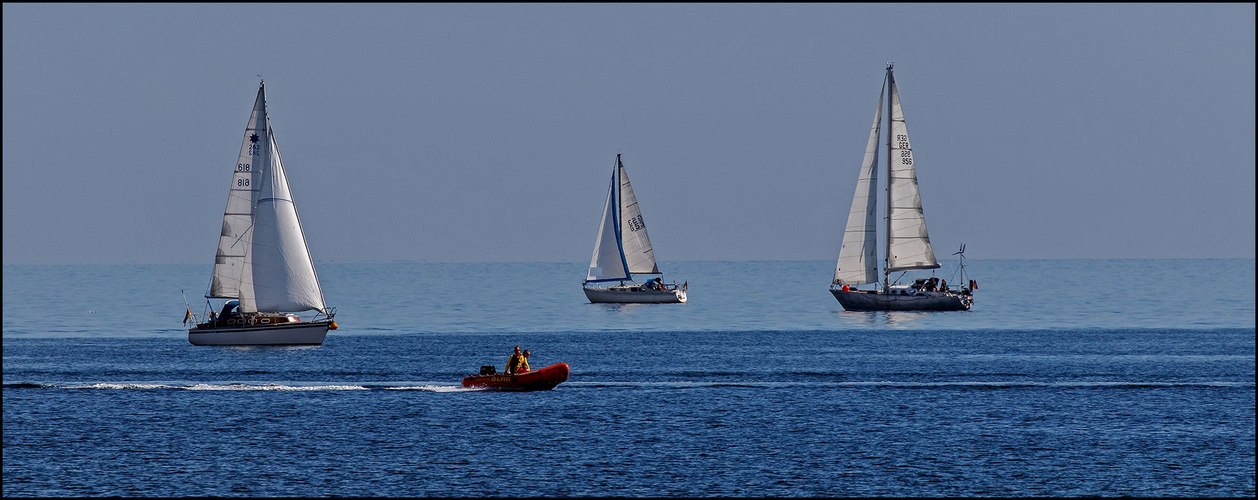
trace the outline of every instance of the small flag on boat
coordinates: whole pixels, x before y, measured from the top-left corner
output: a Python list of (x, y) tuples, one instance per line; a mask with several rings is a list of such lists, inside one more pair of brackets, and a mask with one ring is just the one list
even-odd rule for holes
[(687, 291), (688, 289), (688, 280), (683, 283), (683, 291)]
[(189, 306), (183, 322), (186, 326), (187, 321), (192, 317), (191, 311)]
[(971, 279), (970, 281), (969, 279), (970, 288), (973, 290), (977, 290), (977, 283), (975, 280)]

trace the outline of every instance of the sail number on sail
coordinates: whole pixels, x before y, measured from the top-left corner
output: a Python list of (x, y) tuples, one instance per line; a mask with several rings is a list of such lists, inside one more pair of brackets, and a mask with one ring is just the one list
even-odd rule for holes
[(905, 165), (912, 165), (913, 163), (911, 150), (907, 141), (907, 135), (896, 135), (899, 142), (899, 149), (901, 149), (901, 154), (902, 160)]
[(635, 232), (645, 227), (643, 217), (639, 215), (627, 221), (630, 230)]

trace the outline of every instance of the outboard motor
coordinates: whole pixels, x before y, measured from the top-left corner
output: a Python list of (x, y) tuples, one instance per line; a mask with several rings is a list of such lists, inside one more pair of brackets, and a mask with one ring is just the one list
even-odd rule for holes
[(496, 367), (492, 365), (484, 365), (480, 367), (480, 375), (492, 375), (496, 373)]

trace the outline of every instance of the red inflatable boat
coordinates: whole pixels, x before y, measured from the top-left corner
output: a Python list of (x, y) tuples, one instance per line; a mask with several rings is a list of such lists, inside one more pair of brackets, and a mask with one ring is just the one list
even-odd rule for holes
[(463, 379), (462, 386), (469, 388), (482, 388), (503, 391), (525, 391), (548, 390), (567, 380), (569, 373), (569, 366), (565, 363), (559, 363), (548, 367), (517, 373), (513, 375), (501, 373), (488, 373), (477, 375), (469, 375)]

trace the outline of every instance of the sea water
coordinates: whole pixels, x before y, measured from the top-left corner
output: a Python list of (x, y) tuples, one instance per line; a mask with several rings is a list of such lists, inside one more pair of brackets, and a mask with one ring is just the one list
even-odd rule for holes
[[(828, 291), (832, 262), (662, 262), (666, 280), (688, 283), (688, 304), (590, 305), (580, 290), (584, 263), (316, 263), (326, 298), (340, 325), (320, 347), (196, 347), (186, 342), (184, 289), (194, 313), (203, 314), (210, 265), (3, 266), (3, 494), (7, 496), (763, 496), (1251, 496), (1255, 495), (1255, 260), (1202, 260), (971, 260), (966, 269), (979, 285), (971, 312), (844, 312)], [(566, 361), (571, 379), (551, 391), (507, 394), (462, 389), (458, 381), (487, 363), (502, 367), (515, 344), (531, 351), (534, 368)], [(934, 274), (959, 285), (955, 271), (946, 266)]]

